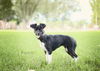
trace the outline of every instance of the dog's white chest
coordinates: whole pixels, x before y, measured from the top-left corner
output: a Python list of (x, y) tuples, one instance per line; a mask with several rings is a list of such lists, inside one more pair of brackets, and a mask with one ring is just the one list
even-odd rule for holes
[(42, 41), (41, 44), (41, 48), (46, 51), (47, 51), (47, 50), (44, 43)]

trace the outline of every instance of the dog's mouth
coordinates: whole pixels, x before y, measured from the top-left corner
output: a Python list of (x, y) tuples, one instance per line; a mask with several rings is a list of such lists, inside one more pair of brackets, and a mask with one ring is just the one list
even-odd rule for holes
[(38, 35), (36, 35), (36, 38), (40, 38), (40, 36)]
[(36, 33), (36, 36), (40, 36), (40, 34), (38, 33)]
[(36, 36), (41, 36), (45, 33), (42, 32), (35, 32)]
[(38, 38), (44, 34), (38, 33), (36, 33), (36, 37)]

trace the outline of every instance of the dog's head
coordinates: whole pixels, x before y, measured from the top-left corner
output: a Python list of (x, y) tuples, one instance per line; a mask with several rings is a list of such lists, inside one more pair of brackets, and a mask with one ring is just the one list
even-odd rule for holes
[(35, 24), (31, 24), (30, 27), (33, 28), (36, 36), (42, 36), (44, 34), (44, 30), (43, 29), (47, 26), (45, 24), (41, 23), (39, 25)]

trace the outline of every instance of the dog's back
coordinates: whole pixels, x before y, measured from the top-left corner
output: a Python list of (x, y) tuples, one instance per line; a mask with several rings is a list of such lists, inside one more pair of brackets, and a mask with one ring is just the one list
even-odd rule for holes
[[(48, 45), (44, 45), (51, 48), (52, 46), (52, 50), (54, 50), (59, 47), (62, 46), (66, 47), (70, 47), (71, 48), (72, 47), (75, 51), (76, 44), (75, 40), (71, 37), (62, 35), (47, 35), (43, 36), (39, 38), (41, 42), (45, 43), (46, 44)], [(73, 48), (73, 46), (74, 46), (74, 47)]]

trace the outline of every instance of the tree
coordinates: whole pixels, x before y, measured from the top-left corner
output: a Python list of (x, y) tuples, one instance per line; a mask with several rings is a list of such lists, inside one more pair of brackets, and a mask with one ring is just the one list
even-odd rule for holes
[(100, 11), (100, 0), (91, 0), (90, 2), (92, 9), (93, 13), (92, 18), (92, 22), (95, 24), (100, 26), (100, 13), (99, 15)]
[(14, 15), (14, 11), (12, 9), (13, 4), (12, 4), (11, 0), (0, 0), (0, 19), (7, 20), (8, 20)]
[(15, 10), (15, 14), (18, 20), (22, 21), (26, 23), (31, 19), (38, 15), (39, 14), (43, 15), (48, 20), (50, 18), (55, 18), (60, 19), (58, 18), (65, 19), (66, 15), (68, 11), (75, 11), (76, 9), (77, 4), (76, 0), (40, 0), (42, 1), (38, 0), (12, 0), (14, 6), (13, 7), (14, 12)]
[(51, 18), (60, 19), (64, 19), (62, 20), (66, 19), (67, 14), (69, 14), (69, 12), (76, 11), (78, 6), (79, 6), (76, 0), (42, 0), (37, 8), (37, 11), (46, 16), (47, 20), (48, 19), (51, 17)]
[(38, 0), (14, 0), (16, 1), (12, 1), (14, 5), (13, 8), (13, 9), (15, 12), (15, 14), (18, 20), (19, 20), (26, 23), (30, 20), (30, 17), (31, 19), (40, 1)]

